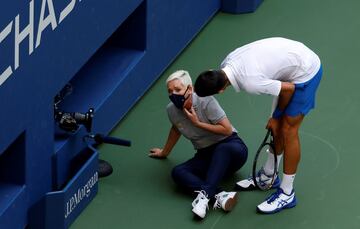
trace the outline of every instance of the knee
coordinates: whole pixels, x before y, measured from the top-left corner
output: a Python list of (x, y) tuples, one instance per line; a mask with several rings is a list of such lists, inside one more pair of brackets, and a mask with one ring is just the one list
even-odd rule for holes
[(284, 124), (282, 127), (281, 131), (283, 136), (283, 138), (284, 140), (288, 138), (292, 138), (297, 136), (298, 132), (298, 130), (297, 126), (290, 125), (288, 124)]
[(241, 141), (237, 144), (234, 144), (226, 150), (225, 149), (224, 153), (228, 153), (230, 161), (236, 161), (240, 163), (241, 164), (245, 163), (245, 162), (247, 159), (248, 153), (248, 149), (245, 143)]
[(246, 153), (246, 157), (248, 153), (248, 148), (246, 144), (244, 142), (243, 145), (242, 150), (245, 155)]
[(235, 152), (237, 152), (238, 157), (242, 158), (242, 161), (246, 161), (247, 159), (248, 153), (248, 149), (246, 145), (244, 144), (239, 145), (236, 149)]
[(241, 141), (234, 147), (239, 150), (237, 151), (240, 151), (240, 153), (246, 155), (247, 157), (248, 152), (248, 148), (244, 141), (242, 139), (238, 139)]
[(243, 166), (247, 160), (248, 156), (248, 149), (246, 145), (244, 144), (242, 144), (242, 148), (241, 146), (239, 154), (241, 157), (240, 163), (242, 167)]

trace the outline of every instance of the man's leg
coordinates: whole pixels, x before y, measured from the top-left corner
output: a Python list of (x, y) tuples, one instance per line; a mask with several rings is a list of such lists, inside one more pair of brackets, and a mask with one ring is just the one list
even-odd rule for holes
[(257, 210), (262, 213), (271, 214), (280, 211), (285, 208), (291, 208), (295, 206), (297, 202), (294, 191), (293, 187), (293, 183), (295, 176), (298, 164), (300, 160), (300, 144), (299, 140), (298, 131), (304, 117), (303, 115), (299, 115), (294, 117), (286, 116), (286, 115), (282, 118), (281, 129), (281, 133), (283, 137), (284, 149), (284, 170), (283, 179), (281, 183), (280, 188), (274, 193), (264, 202), (257, 206)]
[(294, 174), (296, 173), (298, 164), (300, 160), (300, 143), (299, 136), (298, 132), (301, 124), (304, 118), (304, 115), (300, 115), (293, 117), (287, 116), (285, 115), (282, 120), (282, 132), (284, 148), (284, 173), (287, 174)]
[(294, 117), (288, 116), (284, 116), (282, 120), (283, 121), (282, 126), (282, 131), (284, 146), (284, 170), (283, 179), (280, 187), (286, 194), (290, 194), (293, 190), (293, 184), (300, 159), (300, 143), (299, 136), (298, 132), (301, 124), (304, 118), (304, 115), (299, 115)]

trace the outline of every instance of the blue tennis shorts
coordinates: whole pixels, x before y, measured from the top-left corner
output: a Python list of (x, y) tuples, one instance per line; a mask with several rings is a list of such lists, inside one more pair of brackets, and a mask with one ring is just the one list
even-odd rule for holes
[(313, 78), (308, 81), (304, 83), (299, 84), (295, 84), (295, 91), (288, 105), (284, 111), (279, 111), (281, 110), (277, 107), (273, 114), (273, 118), (277, 119), (284, 115), (293, 117), (297, 116), (301, 114), (306, 115), (309, 111), (315, 107), (315, 103), (316, 91), (319, 85), (322, 75), (322, 65), (319, 70)]

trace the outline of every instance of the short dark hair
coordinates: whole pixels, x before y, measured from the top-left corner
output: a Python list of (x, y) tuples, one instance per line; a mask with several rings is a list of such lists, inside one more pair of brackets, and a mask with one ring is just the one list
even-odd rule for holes
[(198, 96), (203, 97), (212, 95), (217, 94), (220, 90), (224, 88), (226, 84), (226, 80), (225, 73), (224, 73), (220, 70), (208, 70), (201, 73), (196, 80), (194, 87), (195, 91)]

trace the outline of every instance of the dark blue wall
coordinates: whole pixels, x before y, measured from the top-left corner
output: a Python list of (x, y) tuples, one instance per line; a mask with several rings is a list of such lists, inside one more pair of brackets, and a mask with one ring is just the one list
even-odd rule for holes
[[(151, 0), (127, 0), (117, 1), (103, 0), (14, 0), (0, 3), (0, 83), (0, 110), (0, 228), (23, 228), (29, 221), (30, 208), (51, 191), (60, 190), (74, 174), (69, 170), (72, 159), (85, 147), (81, 137), (87, 132), (82, 128), (73, 134), (67, 134), (58, 129), (54, 121), (53, 106), (54, 97), (69, 81), (74, 87), (73, 93), (62, 102), (61, 108), (67, 111), (86, 112), (89, 107), (95, 107), (94, 132), (108, 133), (145, 92), (163, 71), (204, 25), (219, 10), (221, 0), (175, 0), (171, 1)], [(24, 33), (17, 38), (16, 26), (22, 32), (27, 27), (31, 35), (25, 37)], [(30, 12), (34, 13), (33, 29), (28, 28)], [(16, 39), (20, 41), (23, 35), (24, 39), (19, 43), (18, 62), (15, 58), (17, 51)], [(12, 69), (12, 74), (3, 82), (6, 69)], [(39, 36), (41, 30), (41, 43), (36, 47)], [(61, 15), (66, 15), (68, 11), (67, 16), (60, 22)], [(45, 26), (39, 28), (39, 20)], [(29, 42), (32, 35), (33, 39), (29, 49)], [(41, 9), (45, 9), (41, 20)]]

